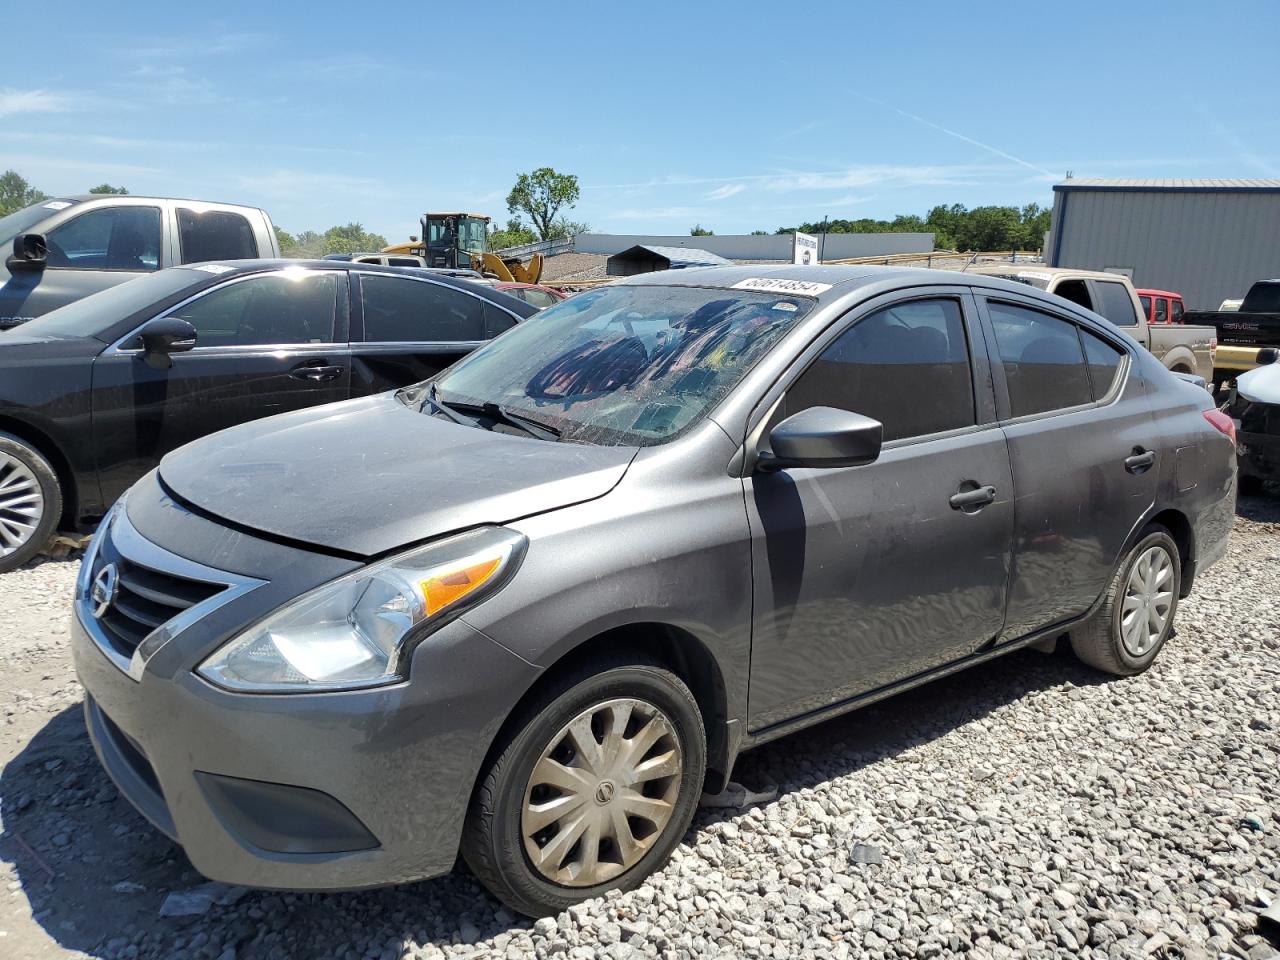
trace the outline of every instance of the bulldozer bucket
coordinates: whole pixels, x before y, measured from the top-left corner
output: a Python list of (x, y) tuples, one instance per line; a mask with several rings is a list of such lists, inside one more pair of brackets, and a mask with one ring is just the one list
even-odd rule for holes
[(522, 264), (518, 261), (508, 261), (508, 266), (515, 280), (526, 283), (535, 284), (539, 282), (544, 264), (543, 254), (535, 253), (527, 264)]
[[(504, 261), (493, 253), (486, 252), (478, 256), (480, 262), (477, 266), (483, 273), (491, 275), (502, 281), (511, 282), (517, 279)], [(473, 256), (473, 261), (478, 258)]]

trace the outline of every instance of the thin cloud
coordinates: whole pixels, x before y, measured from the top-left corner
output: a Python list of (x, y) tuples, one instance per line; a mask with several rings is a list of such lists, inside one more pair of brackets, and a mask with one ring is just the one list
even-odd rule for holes
[(76, 108), (75, 100), (67, 94), (54, 92), (42, 89), (20, 89), (4, 87), (0, 89), (0, 117), (24, 113), (54, 113), (67, 112)]
[(781, 170), (772, 173), (697, 177), (672, 176), (631, 183), (597, 184), (583, 184), (583, 190), (618, 189), (640, 189), (737, 183), (758, 184), (773, 190), (844, 189), (876, 183), (898, 183), (906, 185), (923, 185), (971, 183), (981, 176), (992, 177), (1008, 174), (1007, 165), (956, 164), (952, 165), (854, 165), (839, 169), (820, 171)]
[(647, 208), (619, 210), (608, 215), (606, 219), (613, 220), (678, 220), (695, 218), (707, 216), (711, 212), (707, 208), (688, 206), (668, 206), (670, 207)]
[(903, 117), (1000, 157), (1027, 168), (1048, 176), (1055, 176), (1051, 172), (1043, 168), (994, 146), (975, 139), (892, 105), (863, 94), (855, 94), (870, 103), (893, 111)]
[(705, 199), (710, 200), (723, 200), (736, 195), (746, 190), (746, 185), (741, 183), (734, 183), (732, 184), (726, 184), (715, 189), (706, 194)]

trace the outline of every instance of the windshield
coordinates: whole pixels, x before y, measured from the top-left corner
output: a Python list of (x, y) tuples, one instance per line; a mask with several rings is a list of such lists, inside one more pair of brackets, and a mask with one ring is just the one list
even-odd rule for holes
[[(40, 202), (16, 211), (0, 219), (0, 247), (8, 247), (16, 236), (29, 230), (40, 222), (73, 205), (77, 201), (59, 200), (49, 200)], [(3, 252), (7, 256), (8, 252), (6, 248)]]
[(814, 304), (811, 299), (723, 289), (646, 286), (611, 286), (580, 294), (540, 312), (463, 359), (436, 381), (437, 397), (446, 403), (493, 404), (559, 431), (563, 439), (606, 445), (654, 445), (671, 439), (701, 419)]
[(486, 241), (486, 226), (484, 221), (472, 218), (461, 218), (459, 224), (459, 247), (468, 252), (479, 253), (484, 252)]
[(21, 326), (22, 335), (73, 337), (93, 337), (104, 339), (101, 335), (121, 320), (188, 287), (196, 286), (209, 279), (210, 274), (194, 270), (172, 268), (127, 281), (52, 311)]
[(1043, 290), (1047, 290), (1052, 276), (1047, 274), (1024, 271), (1011, 271), (1007, 273), (987, 273), (986, 275), (1021, 283)]

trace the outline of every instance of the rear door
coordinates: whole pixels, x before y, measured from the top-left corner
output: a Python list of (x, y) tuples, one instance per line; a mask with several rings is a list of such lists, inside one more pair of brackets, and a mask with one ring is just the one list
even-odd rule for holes
[(1085, 613), (1107, 585), (1124, 542), (1154, 501), (1158, 471), (1155, 431), (1144, 384), (1133, 360), (1134, 347), (1078, 319), (1030, 299), (1002, 294), (979, 296), (992, 357), (997, 406), (1009, 447), (1016, 498), (1012, 580), (1002, 640), (1012, 639)]
[[(750, 729), (757, 730), (847, 699), (963, 657), (995, 639), (1002, 628), (1013, 525), (1012, 482), (1005, 439), (995, 420), (986, 355), (971, 296), (961, 288), (938, 287), (890, 295), (871, 302), (822, 336), (812, 360), (799, 364), (768, 419), (769, 426), (809, 406), (833, 406), (872, 416), (884, 424), (886, 441), (879, 460), (866, 466), (840, 469), (799, 469), (753, 474), (744, 481), (752, 536), (754, 608), (750, 695)], [(955, 496), (988, 489), (991, 497), (966, 504)]]
[(517, 317), (479, 296), (433, 280), (397, 274), (353, 271), (353, 367), (352, 394), (358, 396), (393, 389), (433, 377), (457, 360), (517, 322)]
[(191, 352), (172, 355), (172, 368), (158, 371), (145, 362), (137, 336), (127, 336), (95, 360), (93, 383), (93, 424), (104, 503), (110, 503), (171, 450), (207, 434), (261, 417), (348, 398), (351, 366), (347, 337), (346, 271), (290, 269), (250, 275), (210, 288), (163, 314), (184, 319), (197, 329), (197, 345)]

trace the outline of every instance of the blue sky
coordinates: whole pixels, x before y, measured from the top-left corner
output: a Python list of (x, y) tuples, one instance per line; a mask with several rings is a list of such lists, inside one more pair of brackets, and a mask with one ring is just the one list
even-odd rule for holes
[[(8, 68), (0, 79), (0, 170), (14, 168), (47, 194), (74, 193), (106, 179), (138, 193), (246, 202), (265, 207), (278, 225), (294, 232), (357, 220), (394, 241), (415, 233), (423, 210), (465, 208), (506, 220), (505, 197), (518, 173), (546, 164), (579, 175), (583, 196), (570, 216), (602, 232), (686, 233), (695, 222), (725, 234), (775, 228), (806, 220), (919, 213), (938, 203), (1051, 203), (1051, 186), (1070, 169), (1078, 176), (1280, 177), (1280, 100), (1275, 72), (1280, 3), (1049, 4), (662, 3), (304, 3), (225, 0), (217, 4), (130, 3), (105, 13), (100, 3), (13, 4), (4, 12)], [(33, 55), (29, 70), (15, 50)]]

